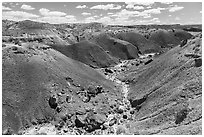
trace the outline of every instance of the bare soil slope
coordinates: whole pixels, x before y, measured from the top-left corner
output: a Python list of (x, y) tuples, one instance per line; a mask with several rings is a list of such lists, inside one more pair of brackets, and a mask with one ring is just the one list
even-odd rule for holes
[(156, 44), (155, 44), (147, 39), (142, 35), (138, 33), (134, 32), (122, 32), (124, 33), (119, 33), (115, 36), (118, 38), (122, 40), (127, 41), (134, 45), (134, 46), (138, 48), (139, 51), (143, 54), (147, 53), (151, 53), (160, 52), (161, 50), (160, 46), (159, 46)]
[(138, 57), (138, 49), (134, 47), (131, 43), (121, 40), (114, 38), (105, 33), (101, 33), (99, 34), (94, 36), (94, 38), (90, 41), (92, 41), (100, 46), (112, 56), (115, 57), (122, 59), (133, 59)]
[(190, 39), (187, 44), (182, 47), (178, 46), (165, 53), (148, 64), (139, 69), (131, 70), (131, 73), (129, 73), (127, 78), (130, 82), (130, 90), (128, 96), (131, 103), (132, 107), (136, 109), (135, 120), (131, 124), (131, 130), (136, 132), (140, 134), (201, 134), (202, 128), (201, 130), (202, 106), (201, 100), (202, 98), (202, 68), (201, 47), (202, 35), (200, 34), (194, 38)]
[(93, 67), (100, 67), (98, 68), (107, 67), (116, 64), (117, 60), (109, 55), (104, 49), (97, 45), (88, 41), (79, 41), (81, 42), (72, 45), (64, 46), (51, 46), (55, 49), (59, 51), (63, 54), (75, 60), (77, 60)]
[(149, 40), (154, 42), (154, 43), (158, 45), (162, 48), (171, 48), (176, 46), (180, 44), (181, 40), (189, 39), (192, 35), (191, 34), (184, 31), (175, 31), (175, 32), (164, 30), (158, 30), (154, 32), (150, 35), (150, 36)]
[[(93, 69), (84, 64), (69, 58), (45, 45), (31, 43), (20, 46), (9, 44), (4, 45), (2, 53), (3, 53), (2, 60), (2, 97), (3, 107), (2, 111), (3, 117), (3, 132), (10, 131), (8, 132), (18, 133), (21, 129), (29, 127), (33, 125), (49, 122), (55, 120), (57, 124), (62, 123), (72, 126), (79, 126), (76, 120), (77, 116), (86, 116), (90, 111), (95, 113), (88, 114), (94, 117), (91, 119), (97, 121), (95, 115), (103, 117), (107, 114), (110, 109), (109, 102), (110, 99), (113, 104), (117, 104), (117, 100), (120, 100), (120, 93), (117, 92), (117, 88), (114, 87), (112, 82), (107, 80), (100, 74)], [(85, 130), (93, 130), (96, 128), (100, 127), (100, 122), (92, 124), (87, 122), (85, 127), (89, 127)], [(66, 120), (68, 116), (69, 120), (67, 122)]]

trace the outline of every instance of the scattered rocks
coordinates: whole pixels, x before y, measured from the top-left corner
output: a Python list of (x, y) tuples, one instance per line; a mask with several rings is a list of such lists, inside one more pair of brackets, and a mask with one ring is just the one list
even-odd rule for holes
[(125, 111), (121, 108), (117, 108), (119, 109), (116, 109), (116, 112), (119, 114), (121, 114)]
[(184, 56), (194, 58), (198, 58), (202, 56), (200, 55), (191, 53), (188, 53), (184, 54)]
[(113, 73), (113, 71), (111, 69), (107, 68), (105, 68), (105, 72), (109, 73)]
[(91, 132), (96, 130), (99, 129), (103, 128), (103, 126), (102, 126), (106, 119), (106, 116), (105, 115), (97, 114), (92, 113), (94, 112), (89, 112), (85, 120), (85, 129), (87, 132)]

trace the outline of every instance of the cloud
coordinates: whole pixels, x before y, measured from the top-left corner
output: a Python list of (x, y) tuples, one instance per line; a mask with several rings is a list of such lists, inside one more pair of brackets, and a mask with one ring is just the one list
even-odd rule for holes
[(173, 12), (178, 11), (183, 9), (185, 7), (180, 6), (180, 7), (176, 5), (174, 7), (170, 7), (169, 10), (169, 12)]
[(152, 18), (154, 19), (146, 20), (139, 20), (138, 19), (137, 24), (156, 24), (160, 23), (160, 22), (159, 18)]
[(43, 8), (42, 8), (38, 11), (42, 14), (40, 15), (47, 16), (51, 16), (54, 17), (52, 16), (58, 17), (67, 15), (66, 14), (66, 13), (58, 11), (51, 11), (47, 9)]
[(161, 2), (159, 3), (166, 4), (172, 4), (174, 2), (167, 2), (163, 1), (165, 2)]
[(152, 14), (160, 14), (161, 12), (161, 10), (165, 10), (165, 8), (161, 8), (159, 7), (155, 9), (152, 9), (144, 10), (143, 13)]
[(114, 14), (115, 15), (111, 15), (111, 16), (115, 17), (113, 16), (117, 17), (121, 17), (125, 16), (126, 17), (132, 16), (136, 16), (141, 12), (137, 11), (132, 11), (124, 9), (122, 10), (121, 11)]
[(106, 17), (102, 17), (96, 21), (98, 22), (106, 24), (111, 24), (116, 21), (114, 21), (114, 20), (107, 16)]
[(87, 15), (91, 15), (91, 13), (85, 12), (83, 12), (82, 15), (87, 16)]
[(124, 2), (128, 5), (141, 5), (146, 6), (153, 5), (155, 3), (153, 2), (149, 2), (151, 1), (147, 2)]
[(3, 12), (2, 14), (2, 18), (5, 19), (17, 21), (20, 21), (30, 19), (35, 19), (39, 17), (40, 16), (31, 13), (20, 11), (6, 11), (8, 12)]
[(68, 15), (64, 17), (58, 16), (52, 16), (54, 17), (48, 16), (42, 17), (37, 19), (37, 21), (42, 22), (44, 22), (52, 24), (56, 24), (69, 23), (76, 23), (77, 21), (75, 17), (76, 16), (70, 15)]
[(106, 5), (97, 5), (90, 8), (91, 9), (95, 9), (108, 10), (114, 10), (121, 9), (121, 6), (119, 5), (112, 4), (108, 4)]
[(6, 7), (2, 5), (2, 10), (13, 10), (11, 8), (7, 7)]
[(131, 9), (140, 10), (145, 8), (142, 6), (129, 5), (127, 5), (126, 8)]
[(119, 12), (118, 12), (113, 15), (111, 15), (109, 16), (122, 18), (126, 17), (124, 18), (135, 17), (139, 17), (150, 18), (151, 16), (151, 14), (160, 14), (161, 12), (161, 10), (165, 10), (165, 8), (161, 8), (159, 7), (155, 9), (149, 9), (142, 11), (136, 11), (128, 10), (124, 9)]
[(87, 6), (85, 5), (79, 5), (75, 8), (81, 8), (79, 9), (87, 8)]
[(180, 18), (178, 17), (176, 17), (175, 20), (180, 20)]
[(111, 15), (115, 13), (110, 13), (110, 12), (106, 14)]
[(126, 5), (127, 4), (126, 8), (129, 9), (133, 9), (137, 10), (144, 9), (144, 7), (142, 6), (137, 6), (139, 5), (135, 6), (137, 5), (133, 2), (129, 2), (129, 4), (127, 1)]
[(34, 10), (36, 8), (33, 8), (33, 7), (29, 5), (23, 4), (21, 7), (21, 9), (28, 10)]
[(89, 17), (85, 18), (84, 23), (85, 21), (85, 23), (96, 22), (96, 19), (93, 17)]
[(75, 16), (73, 15), (67, 15), (64, 17), (71, 19), (75, 19)]

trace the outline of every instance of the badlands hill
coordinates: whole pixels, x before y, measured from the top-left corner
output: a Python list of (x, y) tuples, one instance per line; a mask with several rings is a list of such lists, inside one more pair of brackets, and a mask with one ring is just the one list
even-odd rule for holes
[(124, 135), (175, 134), (180, 134), (184, 135), (189, 134), (202, 134), (202, 54), (202, 34), (193, 25), (187, 26), (172, 25), (132, 26), (105, 26), (99, 23), (79, 24), (52, 24), (29, 21), (14, 22), (14, 21), (3, 20), (2, 55), (2, 134), (30, 134), (34, 135), (43, 134), (74, 135)]
[(119, 33), (115, 36), (118, 38), (122, 40), (128, 41), (129, 42), (135, 46), (142, 54), (149, 53), (153, 53), (162, 51), (161, 50), (161, 49), (159, 45), (155, 44), (147, 39), (141, 34), (134, 32), (121, 32), (123, 33)]
[(52, 46), (55, 50), (59, 51), (66, 56), (79, 61), (96, 68), (99, 67), (101, 68), (110, 66), (116, 64), (117, 60), (117, 59), (114, 58), (107, 53), (106, 52), (103, 48), (95, 44), (88, 41), (81, 41), (77, 43), (72, 45), (64, 46)]
[[(3, 120), (3, 131), (5, 131), (9, 126), (13, 133), (17, 133), (27, 127), (38, 124), (54, 120), (63, 121), (62, 119), (68, 116), (72, 117), (71, 123), (76, 124), (75, 120), (77, 116), (88, 114), (89, 112), (94, 110), (94, 115), (103, 117), (111, 110), (109, 98), (113, 104), (119, 101), (120, 95), (112, 82), (106, 79), (95, 70), (77, 61), (71, 59), (45, 45), (33, 43), (30, 43), (19, 46), (11, 44), (6, 45), (2, 50), (3, 55), (2, 58), (2, 86)], [(90, 130), (95, 128), (90, 122)]]
[(153, 32), (150, 36), (149, 40), (152, 41), (158, 45), (162, 48), (169, 48), (177, 46), (181, 41), (187, 39), (191, 38), (192, 35), (187, 32), (183, 31), (175, 31), (175, 32), (163, 30), (160, 30)]
[(129, 81), (129, 92), (128, 97), (131, 103), (131, 106), (137, 110), (137, 112), (134, 117), (134, 120), (130, 123), (132, 132), (137, 132), (141, 134), (201, 134), (202, 130), (201, 125), (202, 119), (202, 102), (201, 104), (202, 96), (202, 60), (201, 55), (202, 39), (201, 41), (202, 34), (198, 34), (198, 35), (188, 41), (187, 44), (181, 46), (177, 46), (160, 56), (156, 58), (150, 63), (139, 68), (134, 68), (127, 71), (124, 77), (123, 81)]
[(114, 38), (108, 35), (109, 34), (100, 33), (99, 35), (95, 35), (92, 41), (93, 41), (100, 46), (110, 54), (111, 56), (116, 57), (122, 59), (133, 59), (138, 57), (138, 49), (134, 47), (131, 43), (121, 40)]

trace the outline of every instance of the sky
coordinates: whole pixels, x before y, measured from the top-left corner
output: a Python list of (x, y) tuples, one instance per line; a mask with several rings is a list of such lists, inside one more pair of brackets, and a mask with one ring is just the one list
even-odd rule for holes
[(202, 2), (153, 2), (147, 1), (149, 2), (2, 2), (2, 19), (15, 20), (13, 21), (31, 20), (41, 22), (46, 22), (54, 24), (67, 23), (81, 23), (98, 22), (103, 23), (109, 25), (135, 25), (158, 24), (202, 24)]

